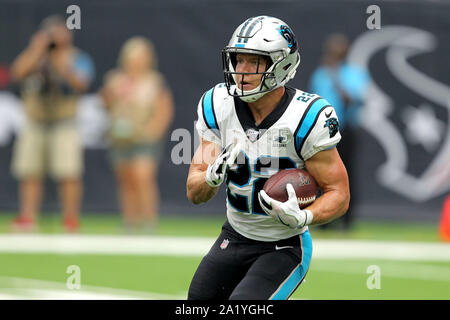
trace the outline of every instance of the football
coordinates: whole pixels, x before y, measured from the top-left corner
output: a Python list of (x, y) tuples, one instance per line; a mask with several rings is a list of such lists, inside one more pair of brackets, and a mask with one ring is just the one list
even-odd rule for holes
[(293, 169), (287, 169), (279, 171), (268, 179), (265, 183), (263, 189), (267, 195), (276, 200), (283, 202), (288, 201), (288, 195), (286, 190), (286, 186), (288, 183), (292, 184), (296, 193), (299, 206), (302, 209), (314, 202), (317, 196), (319, 189), (317, 183), (313, 177), (305, 170), (295, 168)]

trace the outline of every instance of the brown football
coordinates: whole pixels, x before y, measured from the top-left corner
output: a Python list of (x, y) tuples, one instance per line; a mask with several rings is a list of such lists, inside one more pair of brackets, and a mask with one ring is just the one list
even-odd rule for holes
[(288, 201), (288, 195), (286, 190), (286, 186), (288, 183), (292, 184), (296, 193), (299, 206), (302, 209), (314, 202), (319, 191), (317, 183), (313, 177), (305, 170), (295, 168), (293, 169), (288, 169), (282, 170), (271, 176), (265, 183), (263, 189), (267, 195), (276, 200), (283, 202)]

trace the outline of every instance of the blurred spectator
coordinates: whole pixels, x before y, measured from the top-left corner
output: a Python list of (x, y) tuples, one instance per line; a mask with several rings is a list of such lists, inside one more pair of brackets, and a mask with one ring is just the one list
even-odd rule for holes
[(147, 39), (140, 37), (133, 37), (125, 42), (121, 49), (117, 69), (111, 71), (106, 75), (104, 86), (101, 93), (110, 116), (110, 124), (109, 137), (111, 145), (111, 157), (118, 181), (121, 204), (125, 228), (129, 231), (134, 231), (142, 227), (150, 231), (156, 228), (158, 218), (157, 214), (159, 205), (159, 192), (157, 182), (157, 175), (158, 163), (162, 152), (165, 135), (172, 120), (174, 111), (172, 95), (165, 82), (163, 75), (156, 70), (156, 56), (152, 43)]
[(22, 126), (24, 121), (22, 104), (20, 99), (12, 92), (10, 84), (10, 78), (9, 67), (5, 64), (0, 64), (0, 153), (3, 152), (7, 153), (8, 159), (10, 155), (10, 150), (1, 148), (8, 146), (13, 139), (17, 134)]
[(9, 73), (8, 66), (1, 64), (0, 65), (0, 90), (2, 90), (8, 86), (10, 79), (10, 75)]
[(66, 28), (65, 21), (60, 16), (49, 16), (42, 22), (40, 28), (32, 37), (26, 49), (17, 57), (12, 66), (11, 73), (13, 80), (20, 82), (22, 99), (25, 107), (26, 123), (17, 140), (14, 147), (12, 166), (13, 173), (20, 181), (20, 214), (13, 222), (13, 229), (20, 231), (31, 231), (36, 228), (37, 216), (42, 199), (43, 181), (47, 172), (58, 182), (65, 230), (71, 232), (77, 231), (79, 227), (79, 213), (82, 190), (81, 177), (83, 168), (82, 149), (75, 119), (77, 102), (79, 94), (87, 90), (94, 75), (93, 63), (87, 54), (74, 47), (71, 32)]
[[(354, 158), (355, 132), (359, 125), (359, 114), (364, 102), (365, 92), (370, 80), (369, 75), (366, 71), (354, 65), (350, 65), (346, 60), (350, 42), (345, 35), (336, 33), (329, 36), (324, 43), (323, 49), (322, 64), (314, 72), (310, 80), (309, 87), (310, 91), (318, 94), (328, 100), (335, 109), (339, 120), (342, 139), (337, 148), (346, 167), (349, 175), (351, 194), (351, 202), (348, 212), (342, 217), (331, 223), (332, 226), (342, 221), (344, 229), (348, 230), (354, 218), (354, 212), (352, 208), (357, 199), (354, 172), (353, 168), (355, 164)], [(320, 227), (325, 228), (331, 224), (325, 224)]]

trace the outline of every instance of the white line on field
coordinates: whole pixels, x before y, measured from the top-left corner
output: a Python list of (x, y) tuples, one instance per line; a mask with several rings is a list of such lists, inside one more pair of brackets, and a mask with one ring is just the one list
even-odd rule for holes
[[(380, 273), (381, 277), (387, 276), (387, 277), (411, 279), (429, 281), (450, 282), (450, 268), (445, 266), (434, 266), (430, 265), (407, 262), (400, 264), (397, 262), (382, 262), (377, 264), (380, 268)], [(352, 261), (350, 262), (328, 261), (323, 263), (312, 264), (311, 267), (312, 272), (319, 271), (336, 273), (359, 274), (364, 277), (368, 276), (366, 272), (367, 268), (370, 264), (366, 263)]]
[(69, 290), (64, 283), (58, 282), (12, 277), (0, 277), (0, 300), (12, 300), (16, 299), (35, 300), (41, 299), (46, 300), (127, 300), (131, 299), (136, 300), (175, 300), (186, 299), (187, 295), (173, 295), (157, 293), (136, 291), (103, 287), (95, 286), (82, 285), (79, 290)]
[(207, 252), (214, 241), (213, 239), (207, 238), (163, 237), (155, 236), (111, 236), (89, 235), (71, 235), (19, 234), (12, 234), (10, 235), (0, 235), (0, 252), (17, 253), (21, 252), (26, 253), (48, 253), (71, 254), (85, 254), (142, 255), (199, 256)]
[[(98, 235), (60, 235), (38, 234), (2, 234), (0, 238), (0, 253), (45, 253), (68, 254), (100, 254), (123, 255), (154, 255), (177, 256), (189, 256), (198, 257), (206, 254), (216, 238), (155, 236), (128, 236), (116, 235), (112, 236)], [(391, 241), (376, 241), (317, 239), (313, 241), (313, 259), (374, 259), (432, 261), (450, 261), (450, 245), (443, 243), (403, 242)]]
[[(179, 294), (173, 295), (149, 292), (135, 291), (95, 286), (90, 286), (82, 285), (80, 290), (69, 290), (63, 283), (59, 282), (47, 281), (32, 279), (12, 277), (0, 277), (0, 300), (143, 300), (187, 300), (187, 292), (180, 292)], [(294, 300), (305, 300), (305, 298), (299, 298)]]

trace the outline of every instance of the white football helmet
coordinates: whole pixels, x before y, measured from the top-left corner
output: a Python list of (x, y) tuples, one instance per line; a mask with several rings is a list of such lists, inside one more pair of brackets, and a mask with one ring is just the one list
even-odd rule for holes
[[(300, 55), (298, 52), (298, 44), (294, 34), (288, 25), (281, 20), (273, 17), (265, 16), (251, 17), (244, 22), (236, 29), (231, 38), (228, 45), (222, 50), (222, 57), (225, 81), (229, 94), (233, 96), (237, 96), (242, 100), (246, 102), (253, 102), (261, 98), (264, 94), (284, 85), (295, 76), (296, 70), (300, 63)], [(236, 72), (236, 53), (245, 53), (266, 56), (268, 61), (267, 66), (265, 71), (256, 73), (240, 73)], [(254, 90), (245, 90), (237, 85), (236, 77), (245, 75), (246, 74), (261, 74), (262, 78), (261, 82)]]

